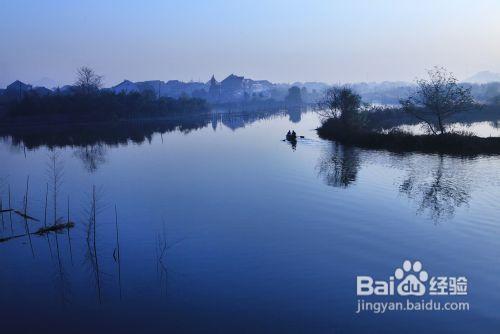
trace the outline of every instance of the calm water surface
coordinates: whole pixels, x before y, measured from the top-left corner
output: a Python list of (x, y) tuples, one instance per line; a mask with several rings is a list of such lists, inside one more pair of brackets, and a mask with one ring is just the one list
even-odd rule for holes
[[(107, 144), (56, 147), (63, 175), (57, 198), (57, 215), (66, 220), (68, 196), (74, 229), (56, 235), (23, 237), (0, 243), (0, 303), (2, 333), (109, 333), (114, 332), (147, 333), (185, 332), (252, 333), (302, 333), (401, 332), (498, 333), (500, 329), (500, 286), (499, 157), (462, 158), (419, 154), (398, 155), (382, 151), (366, 151), (318, 139), (314, 130), (320, 122), (314, 113), (277, 115), (263, 119), (222, 115), (196, 126)], [(405, 259), (420, 260), (430, 275), (467, 276), (470, 293), (459, 300), (470, 302), (470, 312), (395, 312), (383, 314), (357, 313), (356, 275), (367, 275), (386, 280)], [(46, 185), (50, 181), (49, 150), (45, 145), (24, 145), (8, 138), (0, 143), (0, 173), (3, 207), (7, 206), (9, 185), (13, 208), (22, 209), (27, 179), (29, 175), (28, 213), (42, 221), (28, 221), (31, 232), (43, 225)], [(24, 219), (14, 214), (12, 231), (8, 214), (3, 213), (2, 238), (25, 233)], [(93, 186), (96, 190), (96, 244), (87, 241)], [(281, 140), (289, 128), (306, 137), (298, 142), (296, 148)], [(116, 260), (115, 204), (118, 214), (120, 261)], [(49, 190), (48, 221), (53, 223), (53, 193)]]
[[(492, 137), (500, 137), (500, 123), (497, 119), (496, 121), (487, 121), (467, 123), (454, 123), (449, 125), (449, 130), (456, 132), (461, 132), (470, 133), (483, 138)], [(414, 125), (403, 125), (396, 127), (396, 129), (415, 134), (428, 134), (428, 127), (423, 123)], [(389, 132), (386, 130), (382, 132)]]

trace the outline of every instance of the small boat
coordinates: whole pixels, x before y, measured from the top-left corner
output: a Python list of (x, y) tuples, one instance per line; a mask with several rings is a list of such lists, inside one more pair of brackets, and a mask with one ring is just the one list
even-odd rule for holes
[(297, 136), (292, 134), (287, 134), (286, 136), (286, 140), (290, 142), (294, 141), (295, 143), (297, 140)]
[(293, 132), (292, 130), (292, 132), (288, 131), (286, 135), (286, 140), (290, 142), (296, 142), (297, 140), (297, 135), (294, 130)]

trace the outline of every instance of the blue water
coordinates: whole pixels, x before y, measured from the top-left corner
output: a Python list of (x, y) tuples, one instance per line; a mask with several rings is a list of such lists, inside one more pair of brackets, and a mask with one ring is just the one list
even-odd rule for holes
[[(57, 214), (65, 219), (69, 195), (70, 218), (77, 225), (70, 230), (71, 250), (66, 230), (57, 236), (58, 252), (54, 235), (30, 238), (23, 237), (0, 243), (0, 325), (4, 333), (166, 333), (397, 333), (403, 331), (413, 333), (497, 333), (500, 329), (500, 286), (499, 157), (461, 158), (413, 153), (405, 155), (358, 149), (319, 139), (314, 130), (320, 123), (315, 113), (302, 113), (300, 120), (294, 114), (250, 119), (236, 115), (216, 115), (202, 128), (154, 133), (142, 140), (82, 147), (65, 145), (55, 148), (62, 171)], [(383, 314), (357, 313), (356, 275), (369, 275), (385, 280), (406, 260), (419, 260), (430, 275), (467, 276), (468, 296), (443, 298), (468, 302), (471, 310), (458, 312), (390, 312)], [(28, 212), (43, 221), (27, 223), (32, 231), (43, 225), (46, 184), (50, 182), (49, 147), (18, 144), (6, 138), (0, 145), (0, 191), (5, 208), (10, 184), (13, 206), (22, 209), (26, 180), (29, 175)], [(93, 185), (97, 192), (96, 243), (98, 274), (86, 240)], [(4, 214), (2, 237), (25, 233), (24, 220), (14, 214), (12, 233), (8, 214)], [(306, 137), (298, 141), (296, 148), (281, 140), (289, 128)], [(116, 262), (115, 204), (117, 209), (121, 261)], [(49, 190), (48, 222), (54, 221), (52, 194)], [(392, 301), (390, 297), (365, 299)]]

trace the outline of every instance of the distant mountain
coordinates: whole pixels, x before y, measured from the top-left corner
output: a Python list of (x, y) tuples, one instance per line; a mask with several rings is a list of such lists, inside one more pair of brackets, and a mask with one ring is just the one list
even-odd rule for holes
[(471, 83), (483, 84), (493, 82), (500, 82), (500, 73), (496, 73), (488, 71), (481, 71), (470, 77), (464, 80), (464, 82)]

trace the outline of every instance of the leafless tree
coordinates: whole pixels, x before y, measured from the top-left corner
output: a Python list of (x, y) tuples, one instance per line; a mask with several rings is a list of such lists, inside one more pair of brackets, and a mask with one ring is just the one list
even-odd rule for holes
[(75, 84), (77, 88), (78, 92), (86, 95), (97, 92), (102, 86), (103, 77), (95, 73), (95, 71), (87, 66), (82, 66), (77, 71), (77, 78)]
[(470, 89), (459, 85), (457, 79), (454, 75), (443, 68), (437, 67), (428, 71), (429, 79), (417, 79), (417, 90), (409, 97), (400, 101), (404, 111), (412, 115), (424, 123), (429, 132), (433, 134), (444, 134), (447, 130), (450, 117), (458, 113), (471, 110), (474, 106), (474, 101)]

